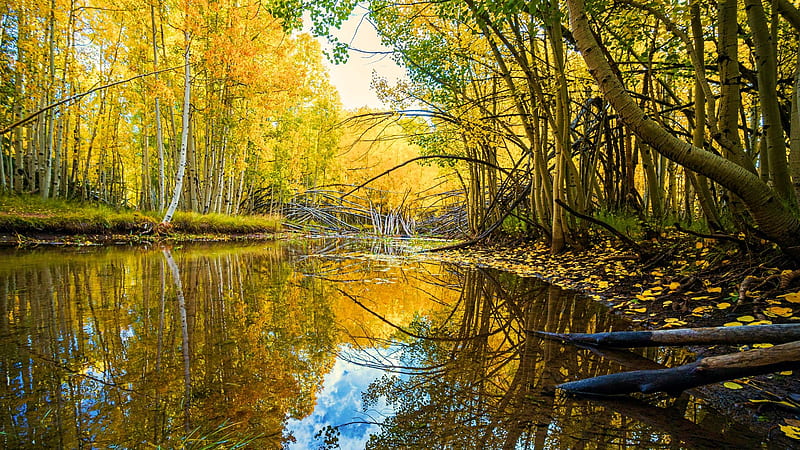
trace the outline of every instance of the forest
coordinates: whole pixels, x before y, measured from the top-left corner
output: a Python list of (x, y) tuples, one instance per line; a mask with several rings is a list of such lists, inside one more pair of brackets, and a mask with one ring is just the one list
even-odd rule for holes
[[(754, 310), (790, 307), (765, 317), (781, 322), (774, 347), (704, 360), (701, 379), (685, 383), (683, 372), (636, 375), (648, 378), (598, 380), (563, 389), (607, 394), (605, 382), (628, 392), (673, 389), (749, 375), (797, 369), (800, 351), (794, 312), (800, 254), (800, 8), (790, 0), (651, 1), (647, 0), (490, 0), (486, 1), (224, 0), (17, 0), (1, 2), (2, 30), (0, 37), (0, 190), (4, 194), (99, 203), (132, 210), (154, 212), (167, 224), (176, 211), (233, 215), (278, 214), (289, 229), (388, 236), (437, 236), (459, 241), (448, 249), (478, 244), (541, 242), (551, 256), (597, 248), (601, 235), (615, 240), (613, 251), (649, 270), (678, 261), (679, 236), (695, 238), (698, 250), (715, 244), (721, 257), (715, 280), (737, 291), (727, 299), (739, 306), (775, 297)], [(349, 46), (331, 35), (352, 13), (377, 31), (387, 54), (407, 71), (407, 79), (395, 83), (373, 74), (372, 87), (390, 109), (345, 111), (322, 62), (346, 60)], [(757, 343), (774, 338), (751, 329), (744, 338), (722, 327), (706, 330), (709, 337), (668, 335), (679, 343)], [(605, 346), (606, 337), (559, 334), (548, 338)], [(704, 274), (667, 282), (675, 292), (688, 291)], [(647, 337), (645, 345), (662, 345), (661, 337)], [(789, 428), (800, 437), (797, 423)]]
[[(589, 223), (579, 217), (633, 217), (648, 224), (677, 223), (705, 232), (766, 239), (794, 259), (798, 251), (797, 189), (800, 184), (800, 135), (796, 52), (800, 13), (790, 2), (653, 3), (635, 2), (369, 2), (366, 17), (408, 73), (408, 80), (392, 85), (376, 76), (372, 85), (393, 107), (391, 111), (343, 111), (322, 66), (322, 58), (343, 59), (347, 46), (336, 40), (326, 54), (309, 34), (298, 32), (304, 10), (313, 32), (324, 36), (350, 14), (356, 2), (168, 2), (117, 4), (56, 0), (5, 2), (2, 17), (3, 124), (0, 189), (9, 192), (98, 201), (144, 210), (165, 210), (174, 198), (180, 210), (234, 214), (280, 208), (301, 197), (305, 203), (352, 195), (351, 188), (392, 167), (378, 162), (386, 153), (422, 157), (430, 183), (415, 190), (371, 183), (371, 194), (356, 199), (369, 210), (388, 211), (404, 204), (408, 219), (447, 215), (449, 207), (462, 213), (450, 228), (472, 238), (511, 228), (547, 240), (553, 253), (583, 245)], [(417, 199), (430, 208), (411, 208)]]

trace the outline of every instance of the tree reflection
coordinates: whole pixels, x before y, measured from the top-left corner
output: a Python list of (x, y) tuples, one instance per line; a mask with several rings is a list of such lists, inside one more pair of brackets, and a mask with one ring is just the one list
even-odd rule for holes
[[(681, 442), (694, 448), (727, 441), (738, 447), (753, 446), (747, 437), (731, 437), (725, 425), (694, 400), (590, 403), (557, 396), (553, 386), (569, 379), (606, 374), (638, 361), (635, 356), (578, 350), (539, 339), (531, 330), (565, 333), (607, 331), (625, 327), (598, 304), (537, 281), (498, 272), (406, 261), (399, 255), (369, 256), (359, 248), (344, 255), (331, 242), (309, 240), (293, 245), (217, 246), (147, 250), (104, 249), (10, 253), (0, 260), (0, 444), (4, 447), (201, 447), (217, 443), (223, 446), (246, 443), (255, 448), (278, 448), (293, 438), (284, 428), (288, 418), (301, 418), (312, 412), (321, 383), (337, 356), (387, 372), (364, 393), (365, 409), (387, 404), (365, 421), (381, 425), (367, 444), (374, 448), (508, 448), (669, 447)], [(646, 350), (648, 359), (664, 364), (680, 363), (680, 354)], [(322, 430), (320, 438), (335, 444), (336, 427)]]
[[(608, 402), (602, 405), (564, 398), (554, 393), (554, 386), (579, 374), (598, 375), (620, 370), (620, 366), (587, 351), (579, 351), (531, 336), (527, 330), (559, 332), (589, 332), (618, 329), (622, 325), (595, 303), (532, 279), (525, 279), (493, 271), (467, 270), (456, 273), (464, 289), (452, 308), (430, 317), (418, 317), (403, 336), (391, 344), (402, 357), (389, 367), (395, 374), (384, 376), (372, 384), (365, 396), (367, 409), (385, 398), (394, 413), (380, 424), (382, 430), (370, 439), (368, 448), (601, 448), (605, 447), (666, 448), (683, 441), (697, 448), (714, 448), (727, 442), (739, 445), (748, 440), (745, 436), (722, 436), (716, 423), (708, 430), (683, 418), (687, 402), (660, 401), (661, 409), (651, 404), (631, 402)], [(666, 426), (665, 416), (675, 419), (668, 422), (681, 426)]]
[[(111, 249), (59, 253), (57, 258), (20, 253), (0, 263), (0, 333), (0, 388), (3, 398), (0, 419), (2, 445), (7, 448), (30, 446), (63, 447), (136, 447), (144, 444), (168, 447), (195, 446), (210, 442), (239, 442), (250, 440), (257, 446), (279, 446), (283, 439), (283, 425), (288, 417), (306, 414), (313, 406), (315, 388), (333, 361), (335, 330), (331, 318), (329, 300), (320, 280), (308, 280), (294, 271), (284, 249), (276, 246), (268, 249), (257, 247), (218, 251), (211, 247), (193, 251), (153, 251), (124, 252)], [(174, 278), (165, 283), (165, 268)]]

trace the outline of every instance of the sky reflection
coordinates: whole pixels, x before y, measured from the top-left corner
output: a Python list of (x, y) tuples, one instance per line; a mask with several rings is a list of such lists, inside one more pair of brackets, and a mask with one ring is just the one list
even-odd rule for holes
[(359, 353), (383, 353), (383, 350), (369, 349), (355, 350), (347, 346), (342, 346), (342, 356), (338, 357), (332, 369), (325, 377), (322, 388), (318, 394), (314, 412), (301, 420), (290, 419), (286, 425), (285, 434), (294, 436), (295, 442), (285, 444), (286, 449), (307, 449), (318, 448), (323, 442), (323, 436), (314, 437), (328, 426), (339, 427), (339, 446), (343, 449), (363, 449), (371, 434), (376, 433), (380, 427), (374, 422), (380, 422), (384, 417), (392, 412), (383, 399), (367, 411), (363, 409), (362, 393), (366, 391), (370, 384), (384, 374), (383, 370), (354, 363), (353, 359), (358, 360)]

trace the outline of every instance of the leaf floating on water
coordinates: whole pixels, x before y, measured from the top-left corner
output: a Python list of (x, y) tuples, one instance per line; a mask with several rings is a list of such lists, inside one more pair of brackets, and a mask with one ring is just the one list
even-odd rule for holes
[(736, 390), (741, 389), (744, 387), (743, 386), (737, 383), (729, 381), (723, 383), (723, 386), (729, 389)]

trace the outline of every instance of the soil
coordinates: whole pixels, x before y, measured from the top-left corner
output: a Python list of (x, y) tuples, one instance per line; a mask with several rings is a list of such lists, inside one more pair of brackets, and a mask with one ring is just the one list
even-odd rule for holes
[[(458, 264), (501, 269), (523, 276), (535, 277), (569, 290), (576, 290), (601, 302), (642, 329), (689, 328), (729, 324), (794, 323), (800, 320), (800, 272), (796, 278), (788, 278), (789, 271), (798, 269), (797, 265), (765, 243), (744, 249), (733, 243), (713, 239), (677, 238), (667, 239), (663, 236), (646, 245), (647, 256), (642, 258), (632, 251), (619, 250), (620, 243), (607, 239), (597, 242), (588, 250), (552, 255), (542, 243), (519, 241), (434, 253), (431, 258)], [(791, 439), (780, 427), (800, 425), (800, 375), (795, 371), (734, 380), (740, 389), (731, 389), (720, 383), (694, 389), (690, 393), (702, 399), (714, 409), (732, 418), (767, 438), (769, 448), (800, 448), (800, 440)], [(35, 235), (0, 234), (0, 246), (91, 245), (150, 245), (161, 242), (234, 241), (268, 240), (286, 238), (288, 234), (240, 235), (178, 235), (169, 236), (115, 235), (67, 236), (41, 232)], [(698, 357), (748, 350), (750, 346), (732, 347), (691, 347)], [(739, 290), (745, 279), (747, 289)]]

